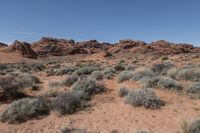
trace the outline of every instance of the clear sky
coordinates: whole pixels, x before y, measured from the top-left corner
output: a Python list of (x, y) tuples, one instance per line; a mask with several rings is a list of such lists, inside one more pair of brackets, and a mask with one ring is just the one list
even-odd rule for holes
[(148, 42), (162, 39), (173, 42), (181, 42), (190, 43), (200, 47), (200, 0), (0, 0), (0, 42), (10, 43), (17, 39), (23, 41), (32, 42), (38, 40), (42, 37), (45, 36), (70, 39), (74, 39), (78, 41), (93, 39), (105, 42), (116, 42), (121, 39), (125, 39), (129, 38), (135, 40), (142, 40)]

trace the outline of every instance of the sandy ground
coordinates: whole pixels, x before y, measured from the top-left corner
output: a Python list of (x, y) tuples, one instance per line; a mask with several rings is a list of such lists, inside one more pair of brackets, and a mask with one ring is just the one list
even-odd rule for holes
[[(61, 128), (67, 125), (76, 128), (82, 129), (86, 129), (90, 132), (109, 133), (116, 130), (120, 133), (132, 133), (138, 130), (144, 129), (153, 133), (181, 133), (180, 122), (184, 119), (188, 120), (192, 120), (200, 116), (200, 99), (192, 99), (188, 96), (178, 93), (161, 90), (162, 89), (155, 90), (157, 95), (167, 103), (161, 109), (155, 110), (145, 109), (142, 107), (135, 107), (128, 105), (124, 103), (124, 99), (117, 96), (117, 88), (124, 86), (134, 89), (141, 87), (139, 83), (135, 82), (126, 82), (122, 84), (117, 83), (116, 79), (112, 80), (105, 80), (104, 82), (108, 92), (102, 94), (96, 95), (89, 103), (91, 106), (84, 109), (83, 110), (71, 115), (67, 115), (60, 117), (56, 114), (52, 112), (47, 116), (41, 119), (30, 120), (26, 122), (19, 124), (13, 125), (5, 123), (0, 123), (0, 133), (59, 133)], [(41, 90), (34, 92), (33, 96), (34, 95), (40, 95), (44, 94), (49, 90), (48, 86), (48, 82), (53, 81), (61, 81), (65, 76), (60, 77), (56, 76), (46, 77), (45, 73), (37, 73), (37, 75), (41, 80), (44, 84), (41, 84)], [(15, 54), (11, 55), (6, 59), (5, 53), (0, 53), (0, 59), (1, 63), (17, 62), (16, 57), (19, 55)], [(200, 59), (196, 59), (190, 60), (186, 62), (180, 62), (179, 57), (173, 58), (173, 59), (178, 66), (183, 64), (187, 64), (192, 62), (196, 63), (200, 62)], [(93, 56), (86, 57), (86, 60), (101, 60), (101, 55), (96, 58)], [(0, 112), (4, 111), (9, 104), (0, 104)], [(159, 61), (157, 60), (151, 62), (147, 60), (146, 62), (148, 66)], [(112, 60), (108, 63), (113, 64), (118, 60), (122, 58), (120, 57), (115, 60)], [(67, 60), (70, 61), (75, 61), (76, 57)], [(69, 88), (62, 88), (63, 90), (67, 90)], [(18, 57), (19, 61), (22, 60)], [(102, 59), (103, 61), (107, 60)]]
[[(60, 117), (56, 114), (52, 112), (49, 116), (39, 120), (31, 120), (21, 124), (13, 125), (8, 124), (4, 123), (0, 123), (1, 133), (41, 133), (45, 132), (52, 133), (59, 132), (62, 127), (66, 125), (70, 125), (76, 128), (82, 129), (86, 129), (91, 132), (108, 133), (116, 129), (120, 133), (130, 133), (138, 130), (143, 129), (150, 131), (154, 133), (177, 133), (181, 131), (180, 124), (181, 120), (184, 119), (190, 120), (195, 118), (199, 116), (200, 112), (200, 100), (194, 99), (190, 99), (189, 97), (182, 94), (166, 91), (160, 90), (156, 90), (156, 94), (163, 100), (166, 102), (166, 105), (160, 109), (156, 110), (145, 109), (142, 107), (133, 107), (129, 105), (123, 103), (123, 98), (118, 97), (116, 92), (118, 87), (122, 86), (126, 86), (134, 89), (139, 87), (140, 85), (133, 82), (129, 82), (118, 85), (115, 78), (112, 80), (106, 80), (105, 84), (108, 90), (106, 93), (97, 95), (90, 101), (91, 107), (89, 107), (72, 115), (67, 115)], [(0, 106), (0, 111), (3, 111), (8, 105), (5, 104)]]

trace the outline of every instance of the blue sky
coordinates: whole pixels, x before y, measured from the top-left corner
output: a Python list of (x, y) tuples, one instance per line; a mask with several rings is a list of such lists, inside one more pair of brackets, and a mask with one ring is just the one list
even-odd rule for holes
[(10, 43), (17, 39), (20, 40), (30, 42), (36, 41), (45, 36), (70, 39), (74, 39), (78, 41), (93, 39), (105, 42), (116, 42), (121, 39), (125, 39), (129, 38), (135, 40), (142, 40), (149, 42), (162, 39), (173, 42), (181, 42), (190, 43), (200, 47), (200, 0), (0, 0), (0, 42)]

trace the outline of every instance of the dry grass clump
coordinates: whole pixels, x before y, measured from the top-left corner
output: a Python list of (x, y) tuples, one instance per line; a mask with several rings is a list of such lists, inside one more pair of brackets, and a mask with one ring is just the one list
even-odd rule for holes
[(145, 108), (156, 109), (160, 108), (160, 107), (165, 105), (165, 102), (161, 100), (157, 97), (152, 89), (148, 88), (144, 89), (141, 89), (130, 91), (128, 94), (125, 98), (125, 103), (132, 104), (130, 105), (137, 106), (144, 106)]
[(40, 116), (46, 115), (50, 112), (49, 103), (46, 99), (42, 98), (25, 98), (17, 101), (14, 101), (5, 111), (1, 113), (0, 118), (0, 119), (2, 122), (15, 123), (19, 123), (24, 122), (30, 119), (34, 118), (38, 118)]

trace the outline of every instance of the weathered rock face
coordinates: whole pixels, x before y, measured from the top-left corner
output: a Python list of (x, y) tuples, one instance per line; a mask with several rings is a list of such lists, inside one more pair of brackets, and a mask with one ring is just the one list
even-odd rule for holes
[(103, 50), (107, 49), (109, 45), (107, 44), (102, 44), (98, 42), (95, 40), (88, 41), (82, 42), (77, 42), (76, 45), (74, 40), (55, 39), (51, 38), (46, 38), (46, 37), (39, 40), (39, 41), (32, 44), (32, 48), (39, 54), (37, 55), (44, 56), (50, 55), (57, 56), (73, 55), (76, 54), (85, 54), (101, 52)]
[(146, 42), (140, 41), (136, 41), (128, 39), (124, 40), (121, 40), (117, 43), (114, 45), (113, 46), (113, 47), (109, 49), (109, 53), (110, 52), (116, 53), (121, 51), (134, 49), (139, 47), (143, 47), (148, 44), (144, 43)]
[(0, 48), (3, 47), (7, 47), (8, 45), (4, 43), (1, 43), (0, 41)]
[[(165, 40), (158, 40), (160, 41), (153, 42), (148, 45), (144, 47), (143, 53), (146, 53), (144, 52), (150, 53), (164, 55), (169, 55), (185, 53), (191, 53), (196, 52), (192, 50), (196, 48), (193, 47), (193, 45), (185, 44), (176, 44), (164, 41)], [(144, 51), (145, 49), (145, 52)]]
[(62, 56), (66, 55), (77, 54), (86, 53), (86, 51), (82, 51), (77, 48), (75, 48), (75, 41), (71, 40), (58, 39), (43, 37), (42, 39), (37, 42), (33, 43), (32, 46), (32, 47), (37, 54), (41, 56), (46, 56), (50, 55), (55, 56)]
[(146, 43), (142, 41), (136, 41), (128, 39), (126, 40), (120, 40), (118, 43), (114, 44), (105, 43), (101, 43), (95, 40), (86, 41), (80, 42), (76, 42), (73, 40), (57, 39), (53, 38), (43, 37), (42, 39), (36, 42), (31, 45), (25, 42), (16, 41), (11, 45), (7, 47), (6, 48), (7, 44), (0, 43), (0, 47), (5, 47), (5, 49), (9, 49), (11, 51), (17, 51), (21, 53), (23, 57), (32, 58), (36, 58), (39, 56), (63, 56), (67, 55), (84, 54), (92, 54), (101, 53), (98, 55), (103, 55), (104, 57), (108, 57), (112, 55), (114, 53), (123, 52), (127, 52), (125, 53), (131, 52), (141, 54), (145, 54), (166, 55), (182, 54), (189, 53), (200, 53), (200, 48), (194, 47), (192, 45), (186, 44), (176, 44), (172, 43), (162, 40), (156, 41), (149, 44)]
[(176, 44), (168, 42), (163, 40), (159, 40), (151, 43), (149, 44), (144, 43), (146, 42), (141, 41), (123, 40), (122, 40), (107, 51), (114, 53), (120, 52), (131, 52), (143, 54), (148, 54), (165, 55), (169, 55), (189, 53), (195, 53), (200, 52), (200, 48), (197, 48), (192, 45), (186, 44)]
[(11, 45), (9, 46), (9, 50), (12, 51), (16, 51), (20, 53), (21, 53), (22, 56), (28, 58), (36, 59), (37, 58), (37, 54), (33, 51), (30, 44), (25, 42), (16, 41)]
[(92, 40), (88, 41), (78, 42), (76, 45), (77, 47), (86, 51), (91, 54), (96, 53), (102, 52), (103, 51), (107, 51), (107, 49), (108, 49), (112, 46), (108, 43), (101, 43), (95, 40)]

